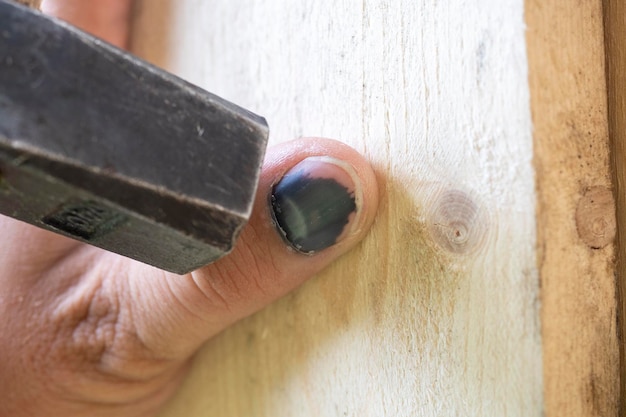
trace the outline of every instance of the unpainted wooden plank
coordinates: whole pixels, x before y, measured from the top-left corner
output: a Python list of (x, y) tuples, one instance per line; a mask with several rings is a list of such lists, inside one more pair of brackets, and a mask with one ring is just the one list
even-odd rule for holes
[(624, 344), (624, 335), (626, 335), (626, 2), (619, 0), (603, 0), (603, 7), (604, 14), (608, 102), (608, 122), (611, 147), (613, 175), (618, 229), (617, 236), (617, 268), (616, 272), (618, 293), (618, 333), (620, 337), (620, 415), (624, 415), (624, 398), (626, 398), (626, 350)]
[(615, 213), (610, 175), (602, 14), (601, 1), (585, 0), (575, 2), (526, 0), (526, 12), (531, 102), (533, 118), (538, 204), (537, 211), (542, 313), (542, 333), (544, 362), (545, 416), (617, 416), (619, 371), (614, 258)]
[[(383, 193), (379, 216), (369, 237), (356, 249), (299, 290), (212, 340), (199, 354), (188, 381), (162, 416), (438, 416), (540, 416), (542, 411), (542, 361), (539, 316), (533, 157), (522, 0), (484, 1), (344, 0), (262, 1), (246, 0), (178, 1), (142, 1), (133, 43), (136, 52), (213, 91), (269, 118), (273, 143), (311, 134), (341, 139), (367, 155), (377, 170)], [(155, 43), (156, 21), (166, 8), (168, 35)]]

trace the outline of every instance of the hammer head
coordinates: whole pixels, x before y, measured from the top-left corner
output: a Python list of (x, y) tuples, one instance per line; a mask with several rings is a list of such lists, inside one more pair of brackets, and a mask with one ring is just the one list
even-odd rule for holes
[(238, 234), (250, 216), (269, 131), (264, 119), (186, 82), (100, 40), (57, 20), (9, 1), (0, 0), (0, 213), (175, 273), (186, 273), (213, 261), (230, 251)]

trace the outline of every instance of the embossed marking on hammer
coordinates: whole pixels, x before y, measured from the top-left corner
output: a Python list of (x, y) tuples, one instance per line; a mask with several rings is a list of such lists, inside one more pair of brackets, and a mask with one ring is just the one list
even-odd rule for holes
[(57, 229), (86, 240), (89, 240), (109, 232), (125, 220), (125, 216), (118, 212), (93, 201), (70, 202), (42, 219), (44, 223)]

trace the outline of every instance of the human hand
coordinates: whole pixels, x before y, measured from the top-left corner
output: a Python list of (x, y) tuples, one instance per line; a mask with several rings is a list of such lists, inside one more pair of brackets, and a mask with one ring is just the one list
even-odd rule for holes
[[(268, 149), (251, 220), (244, 230), (233, 253), (217, 262), (185, 276), (174, 275), (108, 252), (0, 216), (0, 335), (0, 416), (152, 416), (173, 393), (184, 376), (192, 356), (204, 342), (234, 322), (253, 313), (300, 285), (362, 239), (373, 220), (378, 200), (375, 177), (368, 163), (352, 149), (335, 141), (324, 139), (303, 139)], [(126, 45), (130, 0), (46, 0), (43, 6), (45, 11), (56, 14), (121, 46)], [(287, 244), (285, 234), (294, 245)], [(274, 225), (277, 220), (282, 232)]]

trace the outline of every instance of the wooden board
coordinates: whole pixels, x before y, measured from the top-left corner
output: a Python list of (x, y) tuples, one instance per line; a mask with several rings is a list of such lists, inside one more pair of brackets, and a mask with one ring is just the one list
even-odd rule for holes
[(527, 0), (528, 47), (538, 194), (539, 257), (542, 295), (542, 328), (544, 363), (545, 409), (546, 416), (616, 416), (618, 411), (619, 360), (616, 321), (616, 303), (614, 273), (614, 256), (615, 216), (609, 165), (609, 157), (602, 15), (602, 3), (595, 0), (578, 1), (575, 8), (570, 2)]
[(626, 396), (626, 352), (623, 341), (626, 334), (626, 3), (622, 0), (603, 0), (607, 65), (608, 116), (612, 159), (614, 190), (616, 197), (618, 230), (617, 249), (618, 266), (616, 272), (618, 283), (619, 302), (618, 307), (618, 332), (621, 336), (620, 351), (621, 372), (620, 387), (621, 409), (619, 414), (623, 416), (625, 404), (623, 400)]
[[(210, 341), (198, 356), (188, 381), (162, 416), (479, 416), (542, 416), (586, 416), (615, 415), (617, 353), (611, 243), (594, 250), (577, 235), (576, 208), (587, 187), (609, 187), (606, 108), (602, 108), (602, 52), (599, 2), (581, 1), (582, 9), (529, 0), (417, 1), (364, 0), (240, 1), (144, 0), (139, 3), (133, 45), (135, 52), (218, 94), (269, 118), (273, 144), (303, 135), (337, 137), (364, 153), (376, 167), (383, 190), (381, 210), (372, 232), (363, 244), (296, 292)], [(536, 149), (533, 153), (524, 12), (527, 16), (530, 71)], [(597, 203), (588, 203), (580, 210), (583, 225)], [(535, 167), (538, 181), (539, 205), (536, 213)], [(538, 265), (544, 290), (540, 300)], [(591, 201), (597, 188), (585, 195)]]

